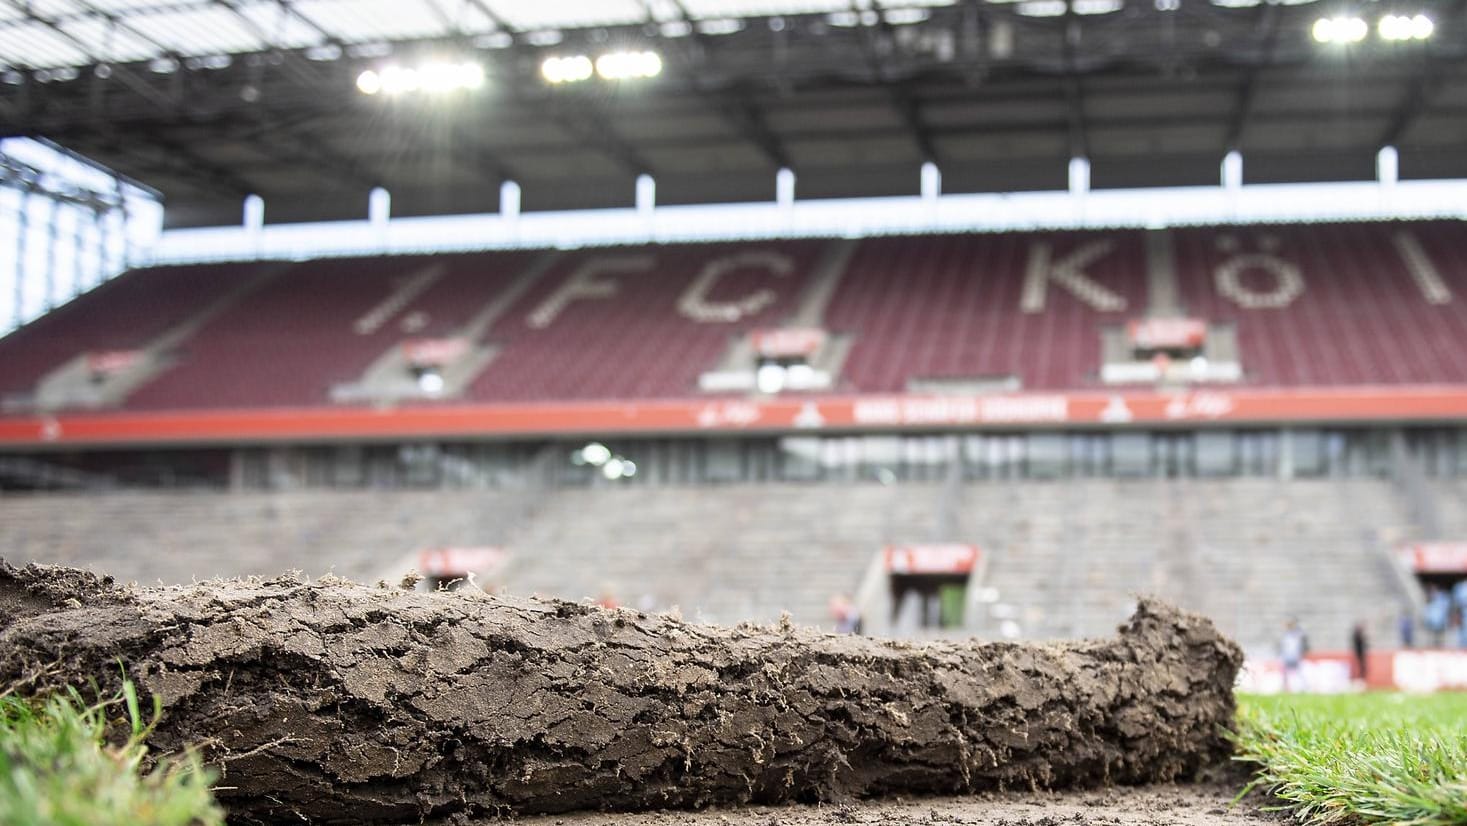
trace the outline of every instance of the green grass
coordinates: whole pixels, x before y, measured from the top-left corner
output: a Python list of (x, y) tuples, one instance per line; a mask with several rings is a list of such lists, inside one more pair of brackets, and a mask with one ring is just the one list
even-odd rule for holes
[[(74, 689), (34, 701), (0, 694), (0, 824), (7, 826), (222, 826), (225, 818), (209, 792), (212, 779), (193, 755), (157, 761), (151, 769), (144, 771), (145, 739), (152, 725), (144, 719), (135, 688), (128, 682), (118, 697), (90, 704)], [(152, 720), (159, 714), (155, 704)]]
[(1388, 823), (1409, 826), (1467, 826), (1467, 694), (1414, 695), (1365, 694), (1336, 696), (1241, 697), (1236, 758), (1258, 767), (1255, 786), (1269, 791), (1304, 821), (1315, 824)]

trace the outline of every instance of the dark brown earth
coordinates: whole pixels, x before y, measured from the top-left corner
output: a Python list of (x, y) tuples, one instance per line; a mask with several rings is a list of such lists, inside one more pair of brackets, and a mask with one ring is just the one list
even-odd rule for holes
[[(1271, 808), (1272, 800), (1254, 794), (1235, 804), (1233, 799), (1245, 782), (1241, 777), (1235, 782), (1108, 788), (1088, 791), (979, 793), (965, 796), (867, 801), (856, 804), (752, 806), (694, 812), (652, 812), (633, 814), (588, 813), (539, 816), (517, 820), (518, 826), (844, 826), (851, 823), (873, 826), (931, 826), (945, 824), (980, 826), (1271, 826), (1293, 821), (1289, 815)], [(489, 826), (487, 820), (474, 826)]]
[(73, 569), (31, 566), (20, 571), (0, 564), (0, 685), (19, 681), (29, 691), (118, 678), (118, 662), (168, 709), (152, 741), (164, 752), (197, 743), (221, 773), (219, 796), (237, 822), (393, 822), (520, 813), (705, 807), (716, 804), (849, 801), (893, 793), (953, 794), (1172, 781), (1196, 776), (1223, 760), (1241, 651), (1203, 618), (1146, 600), (1114, 639), (1049, 645), (982, 643), (917, 644), (830, 635), (786, 626), (724, 628), (570, 603), (455, 593), (429, 594), (329, 580), (216, 581), (178, 588), (122, 588)]

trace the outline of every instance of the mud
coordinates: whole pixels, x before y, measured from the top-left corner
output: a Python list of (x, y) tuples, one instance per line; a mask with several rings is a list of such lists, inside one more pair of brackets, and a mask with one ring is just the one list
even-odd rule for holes
[(118, 662), (168, 709), (152, 741), (164, 751), (202, 742), (206, 758), (221, 771), (219, 796), (237, 822), (390, 823), (579, 810), (687, 809), (719, 804), (850, 801), (886, 794), (955, 794), (1192, 779), (1224, 759), (1240, 651), (1205, 619), (1147, 600), (1112, 639), (1050, 645), (983, 643), (914, 644), (830, 635), (791, 627), (702, 627), (671, 617), (534, 599), (410, 591), (290, 578), (211, 582), (179, 588), (121, 588), (74, 570), (32, 566), (20, 571), (0, 564), (0, 685), (22, 680), (27, 689), (116, 678)]

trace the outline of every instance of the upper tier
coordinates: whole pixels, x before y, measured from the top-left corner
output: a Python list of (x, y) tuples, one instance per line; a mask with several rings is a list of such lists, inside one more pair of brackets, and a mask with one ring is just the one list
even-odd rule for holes
[(125, 274), (0, 340), (0, 409), (25, 410), (42, 387), (84, 356), (123, 351), (146, 354), (152, 368), (104, 406), (132, 410), (333, 405), (333, 391), (358, 382), (406, 341), (455, 337), (484, 355), (462, 384), (456, 400), (479, 402), (687, 398), (699, 396), (699, 376), (735, 363), (750, 330), (783, 326), (820, 327), (843, 346), (830, 393), (903, 393), (914, 381), (1013, 378), (1021, 389), (1073, 390), (1101, 388), (1102, 330), (1149, 316), (1188, 316), (1234, 332), (1244, 386), (1321, 387), (1379, 384), (1467, 384), (1467, 223), (1423, 222), (875, 238), (861, 241), (811, 240), (241, 264), (145, 269)]

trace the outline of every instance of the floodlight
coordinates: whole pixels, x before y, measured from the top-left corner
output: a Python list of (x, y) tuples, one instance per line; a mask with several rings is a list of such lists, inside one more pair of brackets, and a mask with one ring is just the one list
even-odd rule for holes
[(1377, 31), (1382, 40), (1393, 41), (1422, 40), (1430, 38), (1434, 32), (1434, 22), (1424, 14), (1418, 14), (1414, 16), (1396, 15), (1388, 15), (1380, 18), (1377, 24)]
[(596, 466), (603, 466), (612, 458), (612, 454), (609, 448), (599, 443), (593, 442), (582, 448), (581, 454), (586, 463)]
[(542, 76), (549, 82), (553, 84), (559, 84), (583, 81), (592, 77), (594, 68), (590, 58), (584, 55), (575, 55), (562, 57), (551, 57), (543, 61), (541, 68)]
[(471, 61), (459, 62), (430, 62), (417, 67), (390, 65), (378, 70), (366, 70), (357, 77), (357, 87), (363, 94), (374, 95), (381, 93), (396, 95), (418, 91), (435, 94), (442, 94), (456, 91), (478, 89), (484, 84), (485, 74), (482, 65)]
[(601, 55), (596, 61), (595, 66), (596, 72), (603, 80), (618, 80), (656, 77), (662, 71), (662, 60), (656, 52), (648, 51), (614, 52)]
[(743, 29), (743, 22), (736, 18), (715, 18), (701, 21), (698, 25), (698, 31), (705, 35), (727, 35), (737, 33)]
[(1368, 33), (1368, 27), (1364, 20), (1358, 17), (1319, 18), (1310, 29), (1315, 42), (1324, 43), (1352, 44), (1362, 42)]
[(1018, 4), (1017, 11), (1020, 15), (1032, 17), (1050, 17), (1063, 16), (1070, 8), (1065, 0), (1026, 0)]

